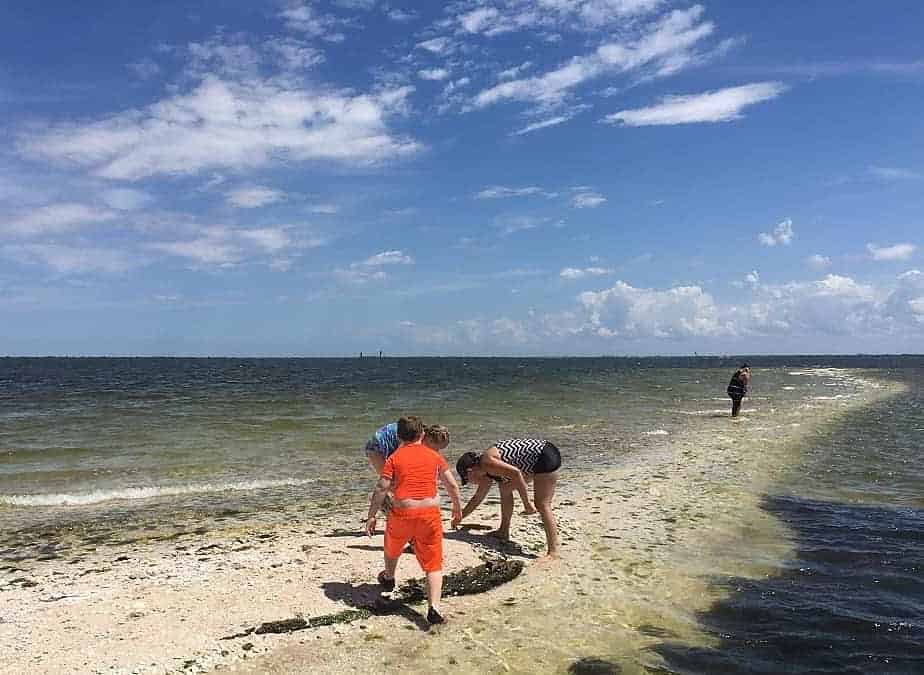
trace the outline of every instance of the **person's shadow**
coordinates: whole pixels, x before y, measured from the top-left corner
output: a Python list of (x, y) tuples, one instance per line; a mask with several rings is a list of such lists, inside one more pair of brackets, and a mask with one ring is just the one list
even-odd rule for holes
[(402, 601), (382, 594), (381, 585), (370, 583), (364, 583), (355, 585), (344, 582), (324, 582), (321, 587), (329, 599), (346, 604), (357, 609), (365, 609), (376, 615), (398, 615), (403, 617), (423, 631), (429, 631), (431, 626), (424, 616), (410, 607)]
[(513, 555), (534, 560), (540, 556), (524, 549), (520, 544), (510, 540), (503, 540), (489, 533), (473, 534), (473, 531), (490, 530), (490, 527), (482, 525), (471, 525), (461, 524), (457, 530), (444, 532), (444, 538), (451, 539), (477, 545), (483, 548), (492, 550), (503, 555)]

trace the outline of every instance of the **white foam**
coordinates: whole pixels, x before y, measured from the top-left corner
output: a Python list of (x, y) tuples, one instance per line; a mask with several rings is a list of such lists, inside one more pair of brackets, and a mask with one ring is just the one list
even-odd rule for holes
[(0, 504), (15, 506), (75, 506), (90, 505), (113, 500), (129, 500), (148, 499), (158, 497), (228, 491), (248, 491), (280, 487), (305, 485), (312, 481), (304, 480), (260, 480), (240, 482), (208, 483), (189, 485), (139, 487), (109, 490), (99, 490), (83, 493), (57, 493), (26, 495), (0, 495)]
[(668, 431), (661, 429), (657, 429), (655, 430), (651, 430), (643, 432), (642, 435), (647, 436), (664, 436), (669, 435)]

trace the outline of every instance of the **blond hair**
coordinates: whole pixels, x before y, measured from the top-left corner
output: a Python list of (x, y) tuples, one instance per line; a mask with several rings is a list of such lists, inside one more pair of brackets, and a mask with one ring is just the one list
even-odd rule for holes
[(449, 444), (450, 438), (449, 430), (446, 426), (438, 424), (430, 425), (425, 428), (425, 439), (436, 445), (444, 446)]

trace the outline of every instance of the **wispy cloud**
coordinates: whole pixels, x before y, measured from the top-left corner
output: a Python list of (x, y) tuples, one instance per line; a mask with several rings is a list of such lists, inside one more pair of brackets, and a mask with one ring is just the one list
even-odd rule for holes
[(518, 197), (531, 196), (537, 196), (554, 197), (557, 193), (548, 192), (542, 188), (537, 186), (530, 186), (515, 188), (503, 186), (491, 186), (483, 189), (474, 195), (476, 199), (494, 199)]
[(807, 264), (814, 269), (819, 270), (824, 269), (830, 266), (832, 261), (830, 257), (819, 254), (813, 254), (806, 259)]
[(447, 79), (450, 75), (449, 69), (441, 68), (432, 68), (430, 69), (422, 69), (418, 71), (418, 75), (422, 80), (439, 81)]
[(652, 25), (637, 39), (626, 42), (611, 42), (603, 44), (590, 54), (574, 57), (556, 69), (542, 75), (502, 82), (479, 93), (472, 102), (475, 108), (484, 108), (506, 100), (527, 101), (546, 106), (559, 105), (571, 91), (583, 83), (607, 73), (622, 73), (649, 67), (653, 76), (662, 76), (672, 74), (696, 62), (698, 57), (694, 47), (715, 31), (713, 22), (701, 21), (704, 10), (697, 4), (688, 9), (670, 12)]
[(868, 169), (870, 174), (880, 179), (887, 181), (894, 181), (919, 180), (924, 179), (924, 174), (909, 169), (896, 167), (870, 166)]
[(97, 247), (73, 246), (54, 244), (28, 244), (26, 245), (7, 245), (0, 247), (0, 253), (23, 264), (39, 264), (47, 267), (59, 274), (66, 275), (93, 273), (118, 274), (126, 272), (141, 262), (123, 251)]
[(232, 190), (226, 193), (226, 199), (231, 206), (248, 209), (257, 208), (281, 201), (285, 198), (285, 193), (271, 188), (260, 186), (252, 186), (250, 187), (243, 187)]
[(616, 272), (610, 268), (595, 267), (579, 268), (563, 268), (558, 275), (563, 279), (572, 280), (577, 280), (589, 277), (593, 277), (610, 275)]
[(571, 205), (575, 208), (583, 209), (588, 208), (595, 208), (602, 205), (607, 201), (606, 197), (587, 187), (583, 187), (571, 188), (575, 193), (571, 199)]
[(771, 233), (759, 233), (758, 238), (759, 242), (764, 246), (773, 247), (777, 245), (789, 245), (794, 237), (794, 233), (791, 219), (787, 218), (778, 224)]
[(901, 243), (888, 246), (881, 246), (871, 243), (867, 245), (867, 249), (872, 259), (876, 261), (902, 261), (910, 259), (917, 249), (916, 245), (909, 243)]
[(572, 119), (573, 115), (571, 114), (564, 115), (558, 115), (541, 120), (530, 124), (511, 133), (511, 135), (523, 135), (554, 126), (562, 124)]
[(609, 123), (633, 126), (674, 125), (680, 124), (725, 122), (741, 118), (743, 109), (761, 102), (773, 99), (787, 90), (784, 84), (777, 82), (763, 82), (734, 87), (698, 94), (666, 97), (657, 105), (642, 108), (623, 110), (606, 116), (604, 120)]
[(80, 203), (72, 203), (68, 202), (46, 205), (12, 220), (9, 224), (0, 229), (12, 234), (26, 237), (67, 232), (78, 230), (87, 225), (111, 221), (116, 218), (118, 214), (111, 210)]
[(353, 263), (352, 267), (375, 267), (387, 265), (407, 265), (414, 264), (414, 259), (409, 255), (400, 250), (389, 250), (374, 255), (359, 263)]

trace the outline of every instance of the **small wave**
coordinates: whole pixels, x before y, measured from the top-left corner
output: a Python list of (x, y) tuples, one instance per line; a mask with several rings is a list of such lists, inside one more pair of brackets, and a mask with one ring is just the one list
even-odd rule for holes
[(643, 432), (642, 435), (647, 436), (664, 436), (669, 435), (669, 431), (662, 429), (657, 429), (655, 430), (651, 430)]
[(675, 411), (681, 414), (695, 416), (700, 416), (722, 414), (728, 414), (728, 408), (724, 408), (722, 409), (700, 410), (691, 411), (681, 410)]
[(96, 504), (107, 501), (148, 499), (158, 497), (229, 491), (249, 491), (280, 487), (298, 486), (307, 484), (312, 481), (304, 480), (259, 480), (255, 481), (216, 483), (208, 483), (189, 485), (142, 487), (110, 490), (100, 490), (84, 493), (68, 493), (23, 495), (0, 495), (0, 504), (15, 506), (79, 506)]

